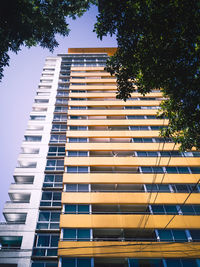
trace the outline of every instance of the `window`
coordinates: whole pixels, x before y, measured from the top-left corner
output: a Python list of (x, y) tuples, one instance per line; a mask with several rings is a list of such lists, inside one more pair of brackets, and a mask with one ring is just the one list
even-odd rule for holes
[(63, 240), (74, 241), (90, 241), (90, 237), (91, 233), (90, 229), (79, 229), (71, 228), (73, 229), (67, 228), (69, 229), (63, 229)]
[(48, 174), (49, 175), (45, 175), (43, 186), (44, 187), (55, 187), (62, 188), (63, 175), (62, 177), (62, 175), (58, 175)]
[(141, 167), (141, 172), (144, 173), (164, 173), (164, 171), (162, 167)]
[(67, 105), (68, 101), (69, 100), (65, 99), (59, 98), (61, 99), (57, 98), (56, 100), (56, 104), (62, 104)]
[(130, 130), (149, 130), (149, 127), (147, 126), (130, 126)]
[(185, 174), (190, 173), (189, 169), (187, 168), (189, 167), (166, 167), (166, 172), (169, 173), (180, 173)]
[(70, 126), (69, 129), (72, 130), (87, 130), (87, 126)]
[[(84, 90), (71, 90), (71, 93), (86, 93), (88, 91)], [(72, 79), (74, 78), (73, 76)], [(83, 78), (85, 78), (84, 76)]]
[(188, 241), (187, 236), (185, 230), (157, 230), (159, 237), (160, 241), (173, 241), (186, 242)]
[(87, 142), (87, 138), (69, 138), (69, 143), (86, 143)]
[(34, 148), (26, 147), (22, 147), (21, 149), (21, 153), (24, 154), (39, 154), (39, 148)]
[(190, 230), (190, 234), (192, 238), (193, 241), (196, 242), (200, 242), (200, 230)]
[(67, 129), (67, 125), (63, 124), (53, 124), (52, 127), (52, 132), (65, 132)]
[(27, 130), (32, 131), (42, 131), (44, 127), (39, 125), (28, 125)]
[(52, 136), (51, 134), (50, 143), (66, 143), (66, 135), (62, 134), (64, 135), (59, 135), (53, 134)]
[(67, 115), (60, 114), (56, 114), (55, 116), (54, 114), (53, 122), (57, 121), (55, 122), (59, 121), (57, 122), (64, 122), (62, 121), (66, 122), (67, 120)]
[(200, 172), (200, 167), (190, 167), (191, 172), (195, 174), (199, 174)]
[[(39, 256), (37, 257), (44, 256), (57, 256), (57, 250), (59, 238), (59, 235), (53, 234), (37, 234), (35, 237), (34, 246), (32, 255), (35, 256)], [(48, 266), (47, 264), (46, 266)]]
[(37, 225), (37, 229), (43, 230), (46, 229), (59, 229), (60, 213), (61, 212), (45, 211), (40, 211)]
[(68, 108), (67, 107), (57, 106), (55, 108), (55, 112), (67, 112)]
[(49, 99), (35, 99), (35, 101), (33, 102), (38, 103), (48, 103), (49, 101)]
[(32, 142), (40, 142), (42, 140), (42, 136), (25, 136), (25, 141)]
[(61, 258), (61, 263), (62, 261), (61, 266), (64, 267), (92, 267), (92, 259), (90, 258)]
[(61, 205), (61, 192), (59, 192), (55, 191), (55, 192), (50, 191), (46, 191), (42, 193), (42, 198), (40, 204), (40, 206), (45, 207), (43, 206), (50, 207), (60, 207)]
[(150, 143), (154, 142), (153, 138), (134, 138), (133, 137), (132, 142), (137, 143)]
[(85, 106), (71, 106), (70, 109), (75, 110), (82, 110), (88, 108)]
[(37, 164), (37, 162), (30, 162), (18, 161), (18, 163), (17, 167), (20, 168), (36, 168)]
[(68, 151), (68, 157), (81, 157), (84, 156), (82, 157), (88, 156), (88, 151)]
[[(143, 266), (150, 267), (162, 267), (164, 266), (161, 259), (128, 259), (128, 266), (131, 267), (136, 267), (134, 266), (143, 267)], [(177, 267), (177, 265), (174, 265), (174, 267), (176, 266)]]
[(166, 126), (150, 126), (151, 130), (160, 130)]
[(140, 157), (157, 157), (159, 152), (149, 152), (141, 151), (137, 151), (137, 156)]
[(32, 116), (31, 114), (30, 119), (33, 120), (45, 120), (45, 117), (47, 116)]
[(70, 94), (67, 92), (57, 92), (57, 96), (62, 97), (66, 97)]
[(153, 214), (178, 214), (178, 211), (176, 205), (151, 205), (151, 207)]
[(193, 267), (197, 267), (199, 266), (197, 262), (198, 258), (197, 260), (193, 259), (183, 259), (167, 258), (169, 259), (165, 259), (166, 265), (168, 267), (189, 267), (187, 266)]
[(65, 184), (65, 191), (68, 192), (89, 192), (89, 184)]
[(61, 157), (65, 156), (65, 147), (54, 146), (50, 146), (49, 149), (48, 154), (49, 158), (50, 156), (52, 157), (59, 156), (63, 156)]
[(132, 120), (137, 119), (155, 119), (158, 117), (151, 115), (130, 115), (132, 116), (127, 116), (127, 119), (134, 119)]
[(64, 160), (58, 160), (52, 159), (54, 160), (47, 160), (46, 166), (45, 170), (52, 171), (64, 171)]
[(74, 116), (70, 116), (70, 119), (81, 120), (85, 120), (89, 118), (86, 116), (76, 116), (72, 115)]
[[(132, 142), (139, 143), (154, 143), (152, 142), (159, 143), (161, 142), (168, 143), (172, 142), (172, 140), (168, 138), (159, 138), (155, 137), (157, 138), (132, 138)], [(131, 125), (130, 129), (132, 127)]]
[(180, 209), (183, 215), (199, 215), (200, 213), (200, 205), (182, 205), (181, 204)]
[(36, 112), (43, 112), (47, 111), (47, 108), (39, 107), (33, 107), (32, 110)]
[(89, 167), (81, 166), (72, 166), (74, 167), (70, 166), (67, 166), (67, 173), (88, 173)]
[(50, 92), (37, 92), (37, 96), (49, 96), (50, 94)]
[(15, 182), (18, 184), (33, 184), (34, 180), (34, 176), (24, 175), (14, 175)]
[(89, 205), (81, 204), (67, 204), (65, 205), (64, 206), (64, 212), (67, 214), (89, 214)]
[(169, 185), (165, 184), (167, 185), (163, 184), (146, 184), (146, 188), (148, 192), (158, 192), (156, 191), (161, 192), (170, 192), (170, 190)]
[(34, 262), (33, 260), (31, 267), (57, 267), (58, 265), (58, 263), (57, 262), (49, 261), (49, 262), (45, 260), (44, 262), (42, 261), (36, 261)]
[[(86, 98), (71, 98), (72, 101), (81, 101), (88, 100)], [(75, 85), (77, 85), (76, 83)]]
[(12, 248), (16, 249), (20, 249), (22, 242), (22, 236), (0, 236), (0, 250), (3, 249), (12, 249)]

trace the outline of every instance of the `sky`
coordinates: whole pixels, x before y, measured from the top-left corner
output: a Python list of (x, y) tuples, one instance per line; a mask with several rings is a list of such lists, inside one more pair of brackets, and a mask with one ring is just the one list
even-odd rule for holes
[(97, 11), (97, 7), (93, 7), (82, 16), (76, 20), (67, 20), (70, 26), (71, 31), (68, 37), (64, 37), (58, 36), (57, 38), (59, 45), (51, 54), (47, 49), (43, 49), (38, 46), (30, 48), (30, 49), (22, 47), (21, 51), (18, 54), (10, 53), (10, 66), (4, 69), (4, 77), (0, 85), (0, 91), (1, 95), (0, 100), (0, 136), (1, 134), (0, 143), (1, 148), (0, 153), (0, 221), (4, 221), (2, 212), (5, 201), (9, 200), (8, 191), (10, 183), (14, 183), (13, 175), (24, 134), (28, 121), (36, 91), (38, 85), (46, 56), (55, 56), (60, 53), (67, 53), (67, 49), (70, 47), (116, 47), (117, 45), (115, 37), (104, 37), (101, 42), (93, 31), (93, 26), (96, 20)]

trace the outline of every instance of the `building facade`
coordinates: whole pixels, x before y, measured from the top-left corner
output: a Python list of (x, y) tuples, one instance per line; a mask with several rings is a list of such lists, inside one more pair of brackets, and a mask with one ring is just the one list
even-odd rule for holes
[(22, 146), (14, 176), (15, 183), (11, 184), (9, 191), (10, 201), (6, 202), (3, 213), (7, 223), (0, 223), (0, 267), (111, 267), (159, 266), (170, 267), (200, 266), (200, 152), (196, 151), (181, 153), (176, 145), (169, 139), (164, 139), (159, 136), (159, 130), (167, 125), (167, 119), (158, 119), (156, 115), (163, 97), (160, 91), (156, 90), (145, 96), (140, 95), (136, 90), (126, 102), (116, 99), (116, 78), (111, 76), (104, 69), (107, 58), (115, 52), (116, 48), (70, 48), (67, 54), (61, 54), (56, 57), (50, 57), (46, 59)]

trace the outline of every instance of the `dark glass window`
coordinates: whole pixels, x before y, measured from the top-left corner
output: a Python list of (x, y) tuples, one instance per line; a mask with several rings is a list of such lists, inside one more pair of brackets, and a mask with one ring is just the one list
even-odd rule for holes
[(89, 214), (89, 205), (83, 204), (84, 205), (80, 204), (76, 204), (78, 205), (72, 204), (68, 205), (65, 205), (65, 213), (70, 214), (76, 213), (81, 214)]
[(190, 167), (191, 172), (195, 174), (199, 174), (200, 172), (200, 167)]
[(166, 167), (166, 172), (169, 173), (178, 173), (177, 168), (175, 167)]
[(182, 267), (182, 265), (180, 259), (166, 259), (167, 267)]
[[(128, 259), (129, 265), (127, 266), (132, 267), (162, 267), (164, 266), (161, 259)], [(176, 267), (175, 264), (174, 267)]]
[(37, 247), (45, 247), (49, 246), (50, 236), (48, 235), (44, 236), (46, 235), (40, 235), (38, 236)]
[(74, 258), (62, 258), (62, 265), (60, 266), (65, 267), (76, 267), (76, 259)]
[(38, 221), (49, 221), (50, 216), (50, 212), (40, 212)]
[(172, 230), (158, 230), (159, 238), (160, 236), (160, 241), (173, 241), (173, 237), (171, 231)]
[(67, 169), (67, 173), (88, 173), (88, 167), (82, 166), (77, 166), (79, 167), (75, 166), (71, 167), (73, 166), (68, 166)]
[(186, 234), (184, 230), (158, 230), (159, 238), (160, 236), (160, 241), (172, 241), (187, 242), (188, 240)]
[(71, 191), (84, 192), (88, 192), (89, 190), (89, 185), (87, 184), (66, 184), (66, 191)]
[(165, 212), (163, 205), (152, 205), (151, 207), (154, 214), (164, 214)]
[(167, 214), (178, 214), (177, 207), (174, 205), (166, 205), (164, 206)]
[(175, 241), (182, 241), (187, 242), (188, 240), (186, 234), (184, 230), (172, 230), (172, 231), (174, 238)]
[(192, 238), (192, 240), (196, 242), (200, 242), (200, 230), (190, 230), (190, 234)]
[(89, 214), (89, 205), (77, 205), (78, 207), (78, 213), (81, 214)]
[(92, 259), (90, 258), (62, 258), (62, 262), (61, 266), (64, 267), (91, 267), (92, 265)]
[(56, 156), (65, 156), (65, 147), (50, 146), (49, 148), (48, 155), (49, 156), (55, 157)]
[(68, 151), (68, 156), (71, 157), (77, 157), (84, 156), (88, 156), (88, 152), (86, 151)]
[(159, 191), (166, 192), (170, 192), (170, 190), (169, 185), (165, 184), (158, 184), (158, 187)]
[(63, 171), (64, 169), (64, 160), (60, 159), (56, 160), (54, 159), (50, 159), (52, 160), (47, 160), (46, 166), (45, 170), (54, 171), (60, 171), (58, 170)]
[(42, 195), (42, 200), (51, 200), (52, 198), (52, 192), (43, 192)]
[(69, 138), (69, 143), (83, 143), (87, 142), (87, 138)]
[(73, 213), (71, 214), (76, 213), (76, 205), (74, 204), (70, 204), (72, 205), (65, 205), (65, 213), (69, 214)]
[(178, 172), (182, 174), (185, 174), (190, 173), (188, 167), (176, 167), (178, 168)]
[(67, 125), (63, 124), (53, 124), (52, 127), (52, 132), (58, 132), (56, 131), (61, 132), (65, 132), (67, 129)]
[(57, 187), (62, 188), (62, 175), (54, 175), (48, 174), (50, 175), (45, 175), (44, 184), (43, 182), (43, 187)]
[(69, 229), (63, 229), (63, 239), (65, 239), (71, 241), (75, 240), (80, 241), (89, 241), (90, 239), (90, 229), (78, 229), (72, 228), (74, 229), (67, 228)]
[(87, 126), (70, 126), (69, 129), (72, 130), (87, 130)]

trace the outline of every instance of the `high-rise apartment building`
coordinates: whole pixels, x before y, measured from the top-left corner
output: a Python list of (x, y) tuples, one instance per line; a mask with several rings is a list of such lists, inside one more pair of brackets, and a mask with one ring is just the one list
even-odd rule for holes
[(200, 152), (194, 151), (182, 153), (178, 151), (178, 146), (173, 144), (170, 139), (164, 139), (159, 136), (159, 130), (167, 125), (167, 119), (157, 119), (156, 114), (163, 96), (160, 91), (156, 90), (145, 96), (140, 95), (136, 90), (126, 102), (116, 99), (116, 79), (104, 70), (107, 57), (115, 52), (116, 48), (69, 48), (69, 53), (47, 58), (43, 70), (25, 135), (14, 176), (15, 183), (11, 185), (9, 191), (10, 201), (6, 202), (3, 213), (7, 223), (0, 224), (0, 267), (129, 267), (177, 267), (200, 267), (200, 188), (199, 184), (200, 174)]

